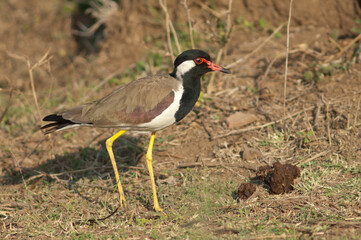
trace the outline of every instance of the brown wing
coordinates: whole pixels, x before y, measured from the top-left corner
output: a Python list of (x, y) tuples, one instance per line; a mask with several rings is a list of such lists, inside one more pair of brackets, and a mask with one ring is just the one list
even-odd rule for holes
[(168, 75), (157, 75), (138, 79), (118, 89), (101, 99), (72, 109), (62, 114), (62, 118), (79, 123), (91, 123), (96, 126), (115, 126), (123, 124), (136, 124), (148, 122), (150, 121), (166, 109), (174, 100), (174, 91), (179, 87), (179, 82), (174, 78)]

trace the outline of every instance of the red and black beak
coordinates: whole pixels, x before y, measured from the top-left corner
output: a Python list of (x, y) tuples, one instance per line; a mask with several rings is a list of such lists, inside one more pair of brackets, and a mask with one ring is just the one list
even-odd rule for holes
[(209, 68), (213, 71), (218, 71), (229, 74), (232, 72), (230, 70), (222, 67), (213, 63), (213, 62), (205, 60), (204, 62), (208, 65), (208, 69)]

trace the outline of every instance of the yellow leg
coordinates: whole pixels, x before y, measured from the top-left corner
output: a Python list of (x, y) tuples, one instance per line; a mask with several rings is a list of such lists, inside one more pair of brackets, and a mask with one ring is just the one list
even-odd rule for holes
[(146, 157), (147, 166), (148, 168), (152, 184), (153, 196), (154, 204), (154, 208), (156, 212), (162, 211), (162, 209), (160, 207), (158, 202), (156, 188), (154, 176), (152, 164), (152, 151), (155, 137), (155, 133), (154, 131), (151, 135), (151, 136), (147, 152)]
[(121, 185), (121, 184), (117, 167), (112, 148), (113, 142), (120, 136), (125, 132), (125, 130), (121, 130), (110, 138), (106, 140), (106, 146), (113, 168), (114, 171), (117, 184), (119, 193), (120, 203), (121, 208), (123, 208), (123, 203), (125, 208), (126, 206), (126, 202), (123, 189)]

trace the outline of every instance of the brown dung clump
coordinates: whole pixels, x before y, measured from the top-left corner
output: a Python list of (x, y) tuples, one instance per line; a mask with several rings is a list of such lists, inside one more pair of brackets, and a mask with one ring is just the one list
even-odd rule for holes
[(300, 176), (300, 169), (296, 166), (289, 164), (282, 164), (279, 162), (275, 162), (272, 167), (270, 166), (263, 166), (259, 168), (257, 175), (262, 181), (269, 186), (270, 193), (277, 194), (288, 193), (293, 190), (294, 179)]

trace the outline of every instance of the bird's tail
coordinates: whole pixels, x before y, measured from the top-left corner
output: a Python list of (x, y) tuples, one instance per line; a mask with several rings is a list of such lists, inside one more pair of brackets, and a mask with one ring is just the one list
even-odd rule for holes
[(52, 114), (43, 118), (43, 121), (49, 121), (54, 122), (43, 126), (39, 129), (41, 129), (45, 130), (44, 134), (48, 134), (57, 131), (62, 130), (79, 126), (79, 124), (63, 118), (62, 115)]

